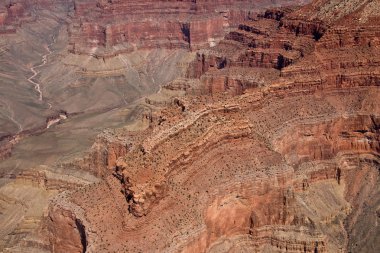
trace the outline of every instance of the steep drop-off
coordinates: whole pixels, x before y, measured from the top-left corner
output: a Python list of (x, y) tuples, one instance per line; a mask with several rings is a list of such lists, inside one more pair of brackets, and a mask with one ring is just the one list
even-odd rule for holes
[(316, 0), (302, 7), (296, 6), (310, 1), (266, 0), (169, 1), (81, 0), (70, 1), (19, 0), (0, 3), (0, 158), (5, 160), (0, 162), (0, 252), (304, 252), (379, 252), (380, 238), (380, 159), (380, 61), (380, 44), (379, 2), (372, 0)]
[(139, 132), (121, 131), (114, 137), (123, 139), (126, 150), (116, 159), (112, 156), (112, 165), (100, 167), (103, 179), (99, 182), (56, 198), (51, 203), (46, 225), (53, 252), (66, 252), (74, 247), (78, 252), (341, 252), (379, 252), (379, 187), (380, 117), (379, 40), (380, 28), (378, 11), (380, 7), (377, 1), (317, 1), (300, 8), (281, 8), (268, 10), (241, 23), (214, 47), (197, 51), (196, 58), (189, 66), (186, 77), (166, 84), (163, 89), (184, 91), (185, 95), (175, 98), (163, 109), (149, 115), (149, 127)]
[(255, 1), (249, 0), (243, 0), (233, 1), (229, 0), (207, 1), (145, 1), (141, 0), (129, 1), (103, 1), (75, 0), (75, 16), (69, 30), (70, 36), (70, 51), (77, 54), (91, 54), (100, 57), (110, 57), (122, 52), (128, 52), (137, 49), (167, 48), (174, 49), (182, 48), (187, 49), (195, 49), (207, 46), (213, 46), (221, 39), (229, 29), (237, 26), (240, 22), (249, 18), (256, 12), (270, 6), (294, 5), (309, 2), (308, 0), (291, 1), (287, 0), (270, 1), (266, 0)]

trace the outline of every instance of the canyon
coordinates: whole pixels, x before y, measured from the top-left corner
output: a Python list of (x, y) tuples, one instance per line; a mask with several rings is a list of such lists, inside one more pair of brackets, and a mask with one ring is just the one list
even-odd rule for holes
[(302, 0), (298, 1), (282, 0), (273, 2), (265, 0), (256, 1), (242, 0), (234, 1), (228, 0), (206, 1), (194, 1), (190, 0), (178, 1), (101, 1), (77, 0), (75, 4), (75, 16), (69, 29), (70, 37), (70, 51), (77, 54), (92, 54), (98, 57), (109, 57), (122, 52), (128, 52), (137, 49), (168, 48), (172, 49), (179, 48), (191, 49), (195, 50), (206, 45), (212, 46), (222, 39), (229, 29), (237, 26), (239, 22), (245, 20), (255, 13), (271, 5), (292, 5), (307, 2)]
[(380, 2), (375, 0), (253, 1), (246, 0), (186, 1), (63, 0), (59, 1), (37, 0), (33, 2), (18, 0), (0, 7), (0, 158), (0, 250), (4, 252), (249, 252), (380, 252), (380, 242)]

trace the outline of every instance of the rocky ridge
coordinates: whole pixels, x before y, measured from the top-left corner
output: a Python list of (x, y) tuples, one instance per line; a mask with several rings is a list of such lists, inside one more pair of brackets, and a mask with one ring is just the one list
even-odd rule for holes
[(123, 146), (128, 148), (116, 158), (113, 154), (111, 166), (103, 166), (103, 181), (56, 198), (50, 205), (47, 227), (53, 252), (65, 252), (70, 249), (80, 252), (282, 252), (377, 252), (379, 236), (379, 155), (380, 150), (379, 61), (379, 26), (376, 1), (322, 1), (318, 0), (301, 8), (272, 9), (243, 22), (214, 47), (198, 51), (196, 59), (189, 66), (186, 79), (177, 80), (166, 85), (165, 89), (185, 91), (186, 95), (172, 100), (170, 104), (149, 116), (149, 127), (139, 132), (122, 131)]
[[(231, 28), (235, 27), (242, 21), (251, 17), (255, 12), (274, 4), (270, 1), (265, 0), (257, 1), (244, 0), (234, 1), (227, 0), (209, 1), (111, 1), (100, 1), (75, 0), (75, 13), (72, 25), (70, 27), (70, 51), (77, 54), (90, 54), (99, 57), (109, 57), (138, 49), (167, 48), (174, 49), (178, 48), (195, 49), (206, 46), (214, 46), (225, 34)], [(278, 5), (299, 4), (309, 1), (297, 1), (281, 0), (274, 3)]]

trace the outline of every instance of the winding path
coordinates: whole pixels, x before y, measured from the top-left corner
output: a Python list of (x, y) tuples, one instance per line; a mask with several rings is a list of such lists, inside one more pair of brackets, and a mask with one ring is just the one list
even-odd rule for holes
[[(55, 36), (53, 36), (53, 42), (46, 47), (46, 49), (48, 52), (48, 53), (42, 56), (42, 62), (41, 64), (30, 68), (30, 69), (33, 74), (32, 76), (27, 79), (30, 83), (34, 85), (35, 90), (38, 92), (39, 96), (39, 100), (42, 101), (43, 99), (43, 95), (41, 89), (41, 84), (32, 80), (41, 72), (34, 70), (37, 68), (44, 66), (48, 61), (47, 57), (52, 54), (52, 52), (50, 48), (55, 42)], [(49, 108), (51, 108), (51, 104), (49, 104)]]
[[(30, 68), (30, 69), (33, 74), (32, 76), (27, 79), (30, 83), (34, 85), (35, 90), (38, 92), (39, 96), (39, 101), (43, 101), (43, 94), (41, 88), (41, 84), (33, 80), (40, 72), (35, 69), (44, 66), (48, 61), (48, 56), (52, 54), (53, 53), (51, 49), (50, 48), (56, 41), (55, 36), (52, 36), (53, 40), (52, 43), (48, 44), (46, 48), (47, 49), (48, 53), (42, 56), (42, 60), (41, 64), (38, 65)], [(58, 117), (59, 118), (52, 119), (48, 121), (46, 127), (47, 129), (51, 127), (53, 125), (60, 122), (62, 120), (67, 118), (67, 115), (65, 114), (60, 113)], [(53, 108), (52, 107), (51, 103), (48, 102), (49, 109)]]

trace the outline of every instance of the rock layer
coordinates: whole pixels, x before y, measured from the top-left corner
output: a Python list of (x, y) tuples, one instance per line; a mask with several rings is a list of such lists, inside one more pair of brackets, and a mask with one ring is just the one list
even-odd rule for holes
[[(149, 128), (139, 133), (126, 133), (128, 151), (118, 158), (113, 169), (108, 168), (103, 181), (72, 193), (51, 205), (56, 208), (63, 202), (76, 203), (86, 214), (86, 231), (92, 234), (86, 237), (87, 252), (349, 252), (363, 249), (367, 252), (378, 252), (378, 236), (380, 128), (378, 43), (379, 37), (378, 13), (366, 11), (374, 2), (368, 1), (358, 7), (355, 0), (340, 1), (315, 1), (301, 8), (272, 9), (243, 22), (215, 47), (198, 51), (195, 61), (189, 66), (187, 78), (169, 84), (164, 88), (185, 90), (186, 96), (173, 99), (170, 105), (152, 115)], [(49, 226), (63, 228), (74, 221), (53, 221)], [(345, 7), (335, 13), (340, 19), (332, 19), (329, 13), (336, 5)], [(63, 209), (51, 209), (50, 217), (54, 217)], [(54, 229), (49, 232), (55, 237)], [(65, 247), (57, 242), (57, 247)]]
[[(262, 0), (258, 1), (243, 0), (235, 1), (228, 0), (208, 1), (120, 1), (101, 1), (75, 0), (75, 19), (70, 28), (70, 36), (71, 52), (77, 53), (94, 54), (101, 57), (114, 55), (119, 53), (133, 50), (137, 48), (187, 48), (196, 49), (207, 45), (214, 46), (224, 35), (228, 29), (237, 25), (243, 20), (248, 19), (254, 12), (271, 5), (271, 1)], [(294, 1), (283, 0), (275, 2), (280, 5), (294, 4)], [(297, 3), (308, 2), (306, 1), (298, 1)]]
[(32, 22), (37, 21), (36, 10), (41, 8), (45, 9), (54, 8), (58, 5), (72, 5), (74, 1), (70, 0), (58, 0), (53, 2), (49, 0), (35, 0), (31, 1), (25, 0), (14, 0), (10, 1), (3, 1), (0, 5), (0, 34), (12, 34), (16, 33), (18, 28), (23, 24)]
[[(76, 0), (68, 34), (70, 55), (63, 59), (65, 70), (60, 77), (73, 75), (78, 78), (70, 86), (70, 91), (95, 84), (111, 88), (128, 82), (148, 89), (161, 84), (157, 94), (141, 99), (141, 106), (123, 114), (118, 112), (115, 117), (125, 117), (126, 127), (101, 134), (88, 152), (80, 159), (61, 162), (55, 169), (41, 166), (18, 173), (9, 172), (1, 179), (12, 182), (0, 188), (0, 232), (0, 248), (16, 253), (31, 248), (39, 252), (314, 252), (379, 252), (379, 183), (380, 145), (379, 16), (377, 1), (339, 0), (317, 0), (303, 7), (272, 8), (261, 13), (255, 13), (273, 1), (102, 1)], [(28, 15), (29, 5), (20, 0), (2, 10), (2, 28)], [(78, 105), (70, 100), (65, 105), (68, 109), (47, 120), (46, 126), (76, 110)], [(108, 103), (114, 96), (104, 102), (105, 93), (101, 92), (95, 99), (96, 104)], [(84, 99), (85, 107), (96, 114), (93, 104)], [(117, 87), (119, 93), (133, 92), (131, 88), (124, 91)], [(277, 1), (284, 6), (295, 1)], [(145, 50), (165, 47), (163, 51)], [(29, 198), (35, 198), (38, 202), (28, 203)], [(134, 49), (134, 54), (124, 54)]]

